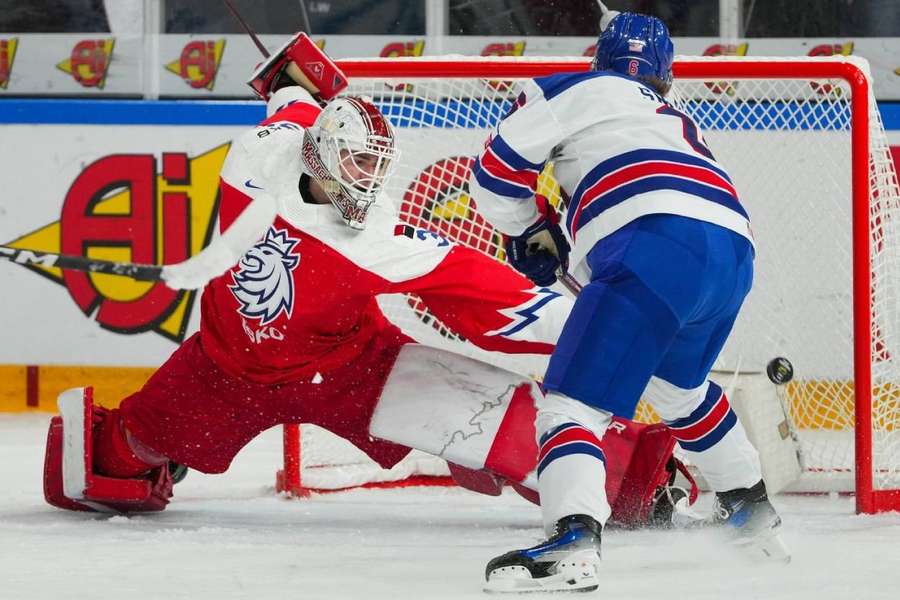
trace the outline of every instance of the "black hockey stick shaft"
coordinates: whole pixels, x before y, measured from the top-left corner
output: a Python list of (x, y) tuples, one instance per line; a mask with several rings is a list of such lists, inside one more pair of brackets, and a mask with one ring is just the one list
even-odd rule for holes
[(313, 35), (311, 27), (311, 24), (308, 13), (305, 0), (299, 0), (299, 2), (301, 13), (301, 19), (303, 23), (304, 30), (307, 35), (311, 36)]
[[(153, 282), (162, 281), (163, 266), (119, 262), (87, 258), (82, 256), (69, 255), (16, 248), (5, 246), (0, 246), (0, 258), (25, 266), (35, 266), (50, 267), (87, 272), (125, 276), (136, 280)], [(270, 57), (269, 52), (243, 18), (230, 0), (223, 0), (226, 6), (254, 43), (264, 57)]]
[[(164, 267), (160, 265), (137, 264), (87, 258), (82, 256), (69, 255), (16, 248), (5, 246), (0, 246), (0, 258), (25, 266), (33, 266), (52, 267), (87, 272), (125, 276), (136, 280), (156, 282), (163, 281), (162, 275)], [(269, 52), (243, 18), (230, 0), (222, 0), (241, 26), (245, 30), (261, 53), (266, 59), (270, 56)]]
[(567, 288), (572, 294), (576, 296), (581, 292), (582, 288), (581, 284), (562, 266), (556, 271), (557, 278), (563, 286)]
[(25, 266), (53, 267), (88, 272), (126, 276), (136, 280), (147, 281), (162, 281), (163, 266), (117, 262), (87, 258), (88, 257), (60, 254), (0, 246), (0, 258)]
[(226, 6), (238, 22), (248, 35), (265, 58), (269, 58), (270, 54), (266, 47), (261, 42), (256, 34), (250, 27), (230, 0), (223, 0)]

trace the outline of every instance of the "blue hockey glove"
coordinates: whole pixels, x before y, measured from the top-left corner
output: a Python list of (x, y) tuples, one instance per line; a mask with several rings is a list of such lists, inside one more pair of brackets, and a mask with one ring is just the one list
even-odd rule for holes
[(507, 236), (505, 244), (508, 260), (513, 267), (539, 286), (550, 286), (557, 280), (556, 272), (561, 265), (567, 270), (570, 247), (558, 223), (555, 211), (547, 204), (545, 199), (538, 198), (539, 207), (543, 199), (542, 218), (518, 236)]

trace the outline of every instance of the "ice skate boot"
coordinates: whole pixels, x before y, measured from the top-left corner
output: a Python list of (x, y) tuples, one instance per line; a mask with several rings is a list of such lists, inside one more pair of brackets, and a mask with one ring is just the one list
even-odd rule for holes
[(590, 592), (599, 587), (598, 571), (600, 562), (601, 526), (595, 519), (586, 515), (572, 515), (559, 520), (556, 524), (556, 532), (548, 540), (530, 548), (512, 551), (490, 560), (486, 568), (486, 583), (483, 590), (493, 593), (506, 593), (572, 591)]
[(712, 521), (725, 527), (735, 545), (746, 548), (751, 555), (760, 559), (784, 562), (790, 562), (790, 555), (780, 536), (781, 519), (768, 499), (764, 480), (749, 488), (743, 488), (717, 493)]

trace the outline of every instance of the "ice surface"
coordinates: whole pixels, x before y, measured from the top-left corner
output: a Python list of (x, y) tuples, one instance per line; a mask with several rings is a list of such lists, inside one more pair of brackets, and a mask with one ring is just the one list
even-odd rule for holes
[[(223, 599), (487, 599), (480, 589), (485, 562), (500, 552), (536, 541), (541, 535), (537, 509), (511, 493), (494, 499), (457, 489), (358, 490), (294, 501), (276, 497), (272, 488), (281, 437), (277, 430), (265, 433), (239, 456), (229, 474), (207, 477), (192, 471), (176, 489), (176, 497), (165, 513), (126, 518), (62, 512), (44, 504), (41, 491), (41, 468), (48, 415), (0, 415), (0, 599), (218, 600)], [(855, 517), (850, 498), (790, 496), (775, 498), (786, 524), (784, 536), (795, 556), (790, 566), (749, 566), (710, 533), (606, 531), (604, 539), (604, 581), (599, 591), (582, 597), (612, 599), (766, 599), (807, 600), (900, 598), (900, 514)]]

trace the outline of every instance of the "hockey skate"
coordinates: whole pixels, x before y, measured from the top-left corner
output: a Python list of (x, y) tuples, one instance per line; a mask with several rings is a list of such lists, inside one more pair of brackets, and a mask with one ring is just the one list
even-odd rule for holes
[(734, 544), (747, 552), (752, 558), (786, 563), (790, 561), (790, 555), (780, 535), (781, 519), (768, 499), (764, 481), (760, 482), (749, 488), (743, 488), (717, 493), (711, 523), (725, 527)]
[(174, 462), (154, 468), (142, 478), (126, 479), (103, 476), (93, 471), (93, 437), (95, 429), (110, 411), (93, 405), (92, 387), (67, 390), (60, 395), (58, 404), (61, 416), (52, 417), (48, 433), (44, 473), (44, 491), (47, 502), (53, 506), (70, 510), (121, 513), (159, 511), (164, 509), (172, 495), (173, 477), (171, 470), (175, 464), (179, 481), (187, 470)]
[(571, 591), (589, 592), (599, 588), (598, 570), (600, 561), (601, 525), (588, 515), (572, 515), (557, 521), (555, 534), (548, 540), (530, 548), (512, 551), (491, 560), (486, 567), (486, 583), (483, 590), (492, 593), (507, 593)]

